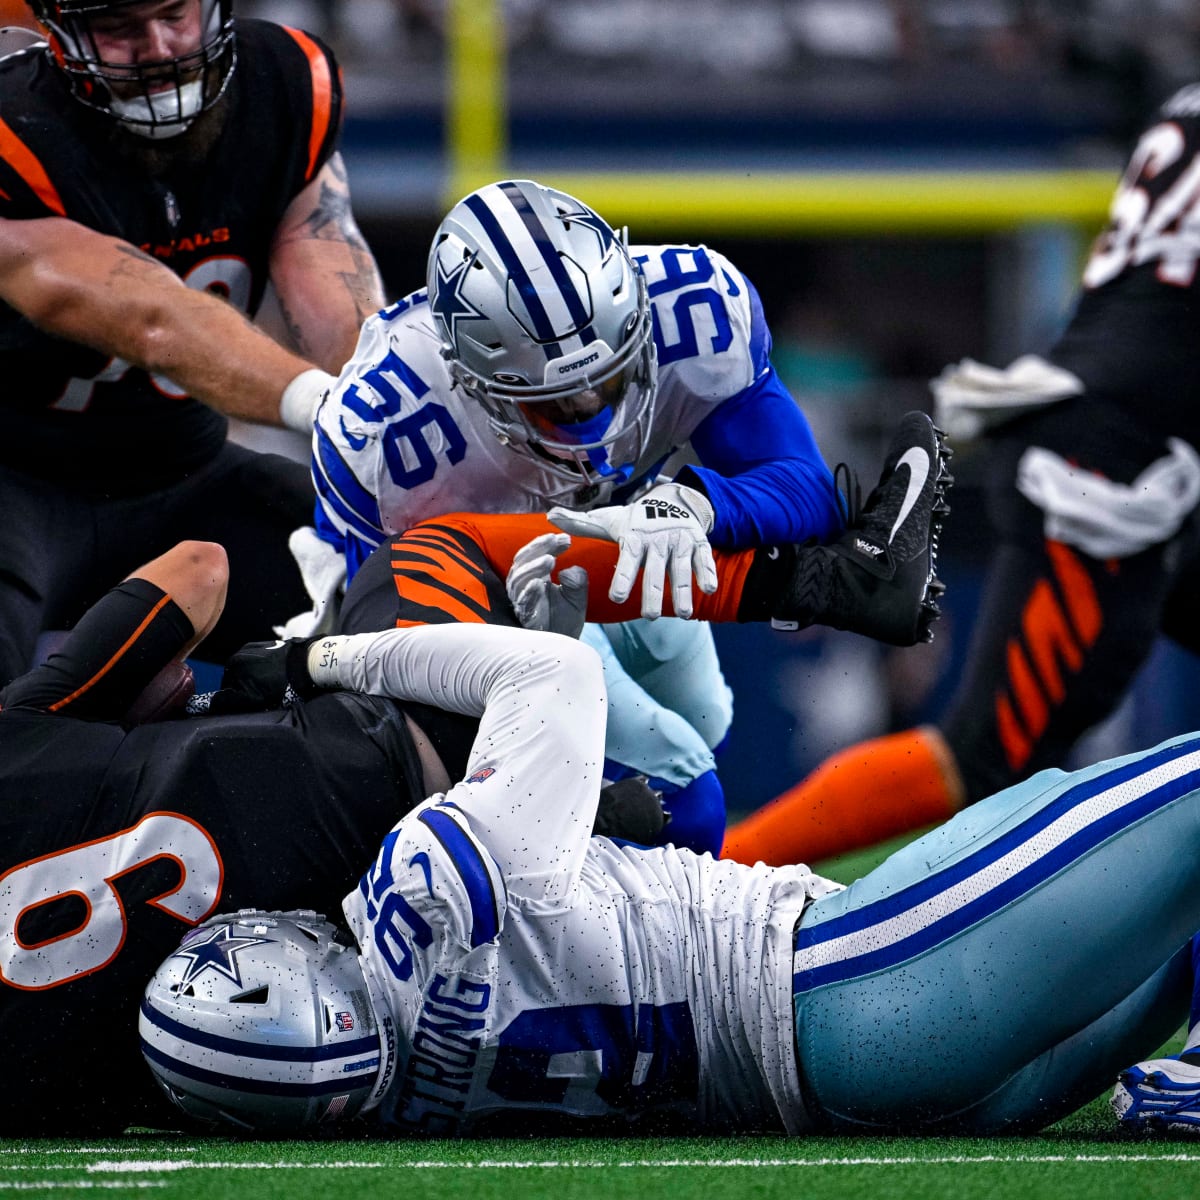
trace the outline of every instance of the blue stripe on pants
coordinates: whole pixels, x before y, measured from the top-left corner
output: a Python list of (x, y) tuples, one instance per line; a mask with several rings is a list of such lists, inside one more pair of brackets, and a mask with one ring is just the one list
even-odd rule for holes
[[(1015, 1074), (1104, 1016), (1161, 968), (1200, 924), (1200, 798), (1179, 804), (1200, 786), (1200, 737), (1189, 736), (1142, 754), (1074, 773), (1046, 772), (973, 806), (944, 826), (911, 844), (849, 889), (810, 905), (797, 930), (794, 983), (800, 1067), (816, 1108), (836, 1124), (925, 1128), (971, 1112)], [(1103, 1046), (1097, 1054), (1098, 1069), (1116, 1071), (1105, 1060)]]

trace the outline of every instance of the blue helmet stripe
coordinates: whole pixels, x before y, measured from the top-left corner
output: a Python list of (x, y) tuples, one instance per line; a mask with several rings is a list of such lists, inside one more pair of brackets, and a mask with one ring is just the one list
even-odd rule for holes
[(539, 296), (519, 256), (493, 214), (478, 194), (474, 194), (466, 199), (465, 203), (479, 221), (498, 252), (525, 303), (533, 323), (537, 340), (544, 344), (547, 358), (559, 357), (562, 352), (555, 338), (556, 334)]
[(495, 892), (491, 877), (477, 847), (450, 815), (427, 808), (418, 818), (429, 827), (445, 850), (459, 874), (467, 891), (472, 917), (471, 946), (475, 947), (494, 940), (499, 932), (499, 916)]
[(203, 1048), (247, 1058), (283, 1062), (320, 1062), (359, 1057), (379, 1053), (380, 1044), (377, 1036), (360, 1037), (337, 1043), (318, 1047), (301, 1047), (255, 1043), (208, 1033), (194, 1029), (160, 1012), (143, 999), (141, 1007), (142, 1016), (151, 1025), (170, 1035)]
[(145, 1057), (166, 1071), (195, 1081), (229, 1089), (234, 1092), (248, 1093), (291, 1098), (313, 1097), (340, 1093), (361, 1086), (364, 1081), (357, 1077), (359, 1071), (377, 1073), (380, 1060), (378, 1055), (357, 1065), (354, 1074), (348, 1071), (346, 1077), (309, 1083), (263, 1080), (231, 1075), (202, 1068), (172, 1057), (143, 1039), (140, 1046)]
[(584, 345), (596, 339), (592, 327), (581, 328), (589, 321), (590, 309), (564, 268), (556, 248), (546, 233), (544, 226), (534, 213), (526, 195), (518, 185), (510, 181), (499, 185), (500, 189), (510, 201), (520, 217), (552, 276), (567, 307), (575, 328), (580, 328), (579, 336)]
[[(1193, 739), (1122, 765), (1072, 787), (1021, 824), (979, 850), (922, 879), (918, 884), (796, 933), (795, 948), (799, 960), (807, 958), (814, 964), (796, 971), (792, 983), (797, 993), (844, 981), (901, 964), (990, 917), (1114, 835), (1200, 787), (1200, 740)], [(1111, 806), (1060, 839), (1051, 827), (1075, 809), (1158, 768), (1165, 768), (1157, 781), (1148, 781), (1145, 790), (1129, 797), (1114, 797)], [(984, 879), (973, 889), (969, 881), (1021, 847), (1041, 838), (1048, 842), (1044, 853), (1035, 848), (1028, 866), (991, 884)], [(905, 934), (874, 950), (858, 951), (855, 935), (907, 915)], [(830, 961), (819, 961), (818, 948), (850, 934), (851, 939), (844, 951), (836, 951)], [(958, 885), (965, 885), (962, 897), (939, 906), (936, 901)], [(924, 903), (931, 907), (927, 920), (912, 927), (915, 910)]]

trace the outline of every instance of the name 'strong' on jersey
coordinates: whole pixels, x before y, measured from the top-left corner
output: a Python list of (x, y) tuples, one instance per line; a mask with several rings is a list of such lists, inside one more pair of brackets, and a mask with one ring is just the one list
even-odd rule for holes
[(489, 1117), (524, 1109), (581, 1118), (665, 1115), (710, 1129), (802, 1130), (806, 1125), (792, 1043), (792, 936), (806, 900), (839, 888), (803, 868), (747, 868), (669, 847), (649, 851), (591, 837), (574, 877), (552, 898), (532, 880), (505, 875), (466, 814), (471, 786), (488, 787), (490, 780), (459, 785), (448, 799), (435, 797), (399, 824), (344, 909), (359, 944), (383, 1036), (386, 1063), (376, 1090), (383, 1120), (404, 1130), (438, 1135), (468, 1133)]
[[(452, 387), (425, 291), (416, 292), (366, 321), (355, 354), (318, 414), (313, 465), (325, 533), (361, 544), (364, 552), (422, 519), (451, 511), (543, 511), (548, 497), (581, 509), (612, 502), (614, 484), (608, 481), (577, 495), (563, 495), (563, 482), (497, 441), (483, 407)], [(611, 463), (634, 462), (630, 483), (650, 477), (721, 403), (745, 390), (768, 369), (769, 337), (756, 295), (744, 277), (721, 255), (702, 246), (634, 246), (630, 253), (647, 279), (658, 361), (658, 392), (641, 428), (609, 449)]]

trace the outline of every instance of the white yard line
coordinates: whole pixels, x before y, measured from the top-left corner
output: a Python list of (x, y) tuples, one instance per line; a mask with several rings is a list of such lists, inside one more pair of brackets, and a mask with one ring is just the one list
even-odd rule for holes
[[(1035, 1155), (1000, 1155), (915, 1157), (855, 1157), (811, 1159), (793, 1158), (703, 1159), (644, 1159), (613, 1161), (583, 1160), (481, 1160), (473, 1162), (451, 1162), (436, 1160), (389, 1162), (345, 1160), (318, 1163), (285, 1161), (236, 1162), (183, 1159), (100, 1161), (85, 1166), (88, 1173), (162, 1173), (189, 1170), (319, 1170), (353, 1168), (368, 1170), (545, 1170), (677, 1168), (812, 1168), (915, 1165), (1025, 1164), (1200, 1163), (1200, 1151), (1190, 1152)], [(45, 1167), (48, 1171), (66, 1168)]]

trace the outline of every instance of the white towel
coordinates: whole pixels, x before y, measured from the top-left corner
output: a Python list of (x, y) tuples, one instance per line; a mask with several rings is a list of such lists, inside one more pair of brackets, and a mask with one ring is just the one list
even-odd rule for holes
[(953, 439), (968, 440), (1028, 412), (1082, 393), (1085, 386), (1077, 376), (1035, 355), (1025, 355), (1004, 369), (994, 368), (968, 358), (948, 366), (931, 383), (934, 399), (934, 421)]
[(1070, 544), (1099, 559), (1128, 557), (1171, 538), (1200, 500), (1200, 456), (1190, 444), (1174, 437), (1167, 442), (1170, 453), (1152, 463), (1129, 484), (1118, 484), (1100, 475), (1073, 466), (1049, 450), (1034, 446), (1027, 449), (1018, 464), (1017, 485), (1019, 491), (1045, 512), (1044, 529), (1048, 538)]
[(320, 636), (332, 631), (340, 603), (340, 594), (346, 579), (346, 567), (344, 557), (336, 548), (320, 538), (314, 527), (306, 526), (297, 529), (289, 536), (288, 546), (299, 567), (305, 588), (314, 604), (313, 609), (295, 615), (282, 625), (273, 627), (277, 637), (284, 638)]

